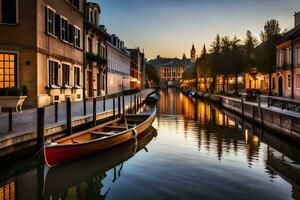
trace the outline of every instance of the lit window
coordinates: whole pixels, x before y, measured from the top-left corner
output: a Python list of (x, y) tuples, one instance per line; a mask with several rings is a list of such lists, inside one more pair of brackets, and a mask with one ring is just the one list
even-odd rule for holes
[(0, 88), (13, 87), (17, 85), (17, 79), (16, 74), (17, 76), (16, 69), (16, 55), (14, 54), (10, 54), (0, 53)]

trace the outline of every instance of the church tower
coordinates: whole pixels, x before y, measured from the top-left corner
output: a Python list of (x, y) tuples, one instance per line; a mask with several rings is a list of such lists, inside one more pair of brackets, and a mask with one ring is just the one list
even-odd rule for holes
[(191, 54), (191, 62), (194, 63), (195, 63), (196, 59), (196, 50), (194, 46), (194, 44), (192, 45)]

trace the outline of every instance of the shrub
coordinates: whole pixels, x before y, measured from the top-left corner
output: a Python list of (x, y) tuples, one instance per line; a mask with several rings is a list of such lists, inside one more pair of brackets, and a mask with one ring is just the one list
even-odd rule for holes
[(21, 96), (22, 94), (22, 92), (21, 88), (15, 87), (11, 87), (7, 88), (7, 96)]
[(4, 88), (0, 88), (0, 96), (22, 96), (20, 95), (27, 96), (28, 94), (28, 90), (27, 86), (23, 85), (25, 86), (19, 87), (21, 88), (17, 87), (12, 87)]
[(23, 96), (27, 96), (28, 94), (28, 87), (26, 85), (22, 85), (24, 86), (21, 86), (22, 94)]

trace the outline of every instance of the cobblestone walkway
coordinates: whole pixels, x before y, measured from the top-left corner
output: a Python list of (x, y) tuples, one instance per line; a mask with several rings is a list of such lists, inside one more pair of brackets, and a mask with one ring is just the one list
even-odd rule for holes
[[(37, 127), (37, 108), (25, 110), (24, 109), (23, 113), (13, 113), (13, 131), (8, 133), (8, 113), (0, 113), (0, 140), (10, 137), (19, 135), (30, 132), (35, 131)], [(45, 108), (45, 128), (55, 125), (55, 109), (54, 104)], [(83, 102), (72, 102), (72, 117), (84, 117), (83, 112)], [(66, 119), (66, 103), (61, 103), (58, 107), (58, 123), (65, 123)], [(89, 100), (87, 103), (87, 115), (92, 115), (93, 101)], [(106, 110), (113, 110), (113, 99), (106, 99)], [(103, 110), (103, 101), (100, 99), (97, 103), (97, 113), (101, 113)], [(130, 95), (125, 96), (125, 105), (130, 105)], [(150, 93), (153, 90), (147, 90), (142, 92), (142, 94)], [(116, 110), (118, 107), (118, 100), (116, 97), (115, 101)], [(135, 97), (132, 95), (132, 99)], [(122, 103), (122, 97), (121, 99), (121, 105)]]

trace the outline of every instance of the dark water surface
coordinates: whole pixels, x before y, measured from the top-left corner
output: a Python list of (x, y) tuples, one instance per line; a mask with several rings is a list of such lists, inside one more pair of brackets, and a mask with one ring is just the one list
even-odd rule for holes
[(300, 147), (288, 143), (267, 132), (254, 127), (231, 113), (220, 109), (215, 105), (195, 100), (189, 97), (184, 96), (174, 89), (170, 89), (161, 92), (161, 98), (158, 104), (158, 115), (153, 125), (154, 129), (145, 134), (137, 141), (132, 141), (107, 152), (83, 160), (70, 163), (49, 171), (42, 165), (33, 160), (26, 162), (22, 168), (14, 166), (0, 173), (0, 199), (32, 199), (44, 198), (49, 199), (136, 199), (140, 200), (167, 199), (266, 199), (270, 200), (289, 199), (300, 199)]

